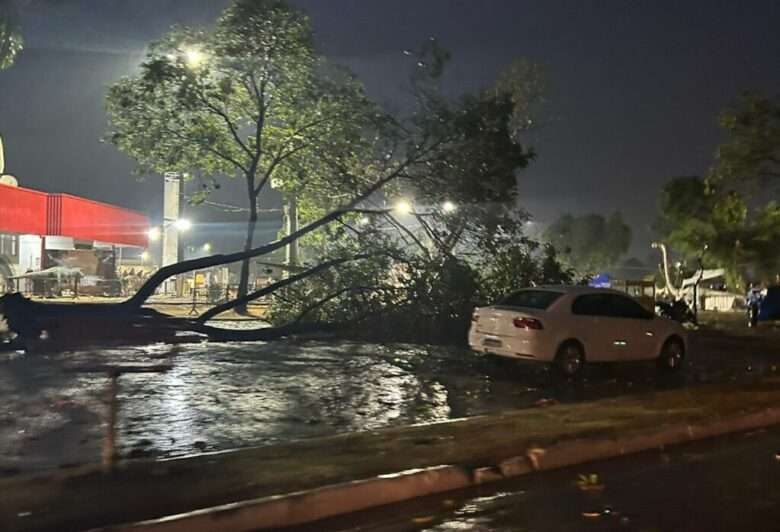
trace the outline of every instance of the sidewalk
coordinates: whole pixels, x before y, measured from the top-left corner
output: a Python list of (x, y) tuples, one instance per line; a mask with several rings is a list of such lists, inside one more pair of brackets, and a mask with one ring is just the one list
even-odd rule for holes
[(0, 481), (0, 523), (6, 531), (75, 530), (138, 521), (253, 499), (250, 503), (229, 506), (217, 512), (195, 515), (186, 520), (168, 520), (140, 530), (242, 530), (278, 527), (517, 475), (743, 430), (780, 423), (780, 379), (768, 379), (750, 386), (716, 385), (567, 405), (555, 405), (441, 423), (335, 436), (264, 447), (157, 462), (129, 462), (106, 474), (96, 466)]

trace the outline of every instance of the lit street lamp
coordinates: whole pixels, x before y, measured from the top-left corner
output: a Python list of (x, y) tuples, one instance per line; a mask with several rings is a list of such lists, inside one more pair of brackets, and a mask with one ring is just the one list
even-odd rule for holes
[(156, 226), (149, 229), (147, 234), (150, 241), (155, 242), (160, 240), (163, 234), (163, 229), (166, 229), (172, 225), (177, 231), (182, 232), (189, 231), (192, 227), (192, 222), (187, 219), (178, 219), (173, 221), (165, 221), (163, 227)]
[(206, 54), (199, 49), (195, 47), (190, 46), (183, 49), (182, 51), (186, 65), (191, 69), (195, 69), (201, 66), (205, 63), (206, 59)]
[(457, 210), (457, 206), (454, 202), (450, 201), (445, 201), (442, 205), (443, 212), (446, 213), (453, 213)]
[(413, 213), (413, 205), (409, 200), (405, 199), (399, 199), (395, 204), (394, 209), (398, 214), (403, 215), (407, 215)]
[(173, 222), (175, 227), (178, 231), (183, 232), (189, 231), (192, 227), (192, 222), (187, 219), (178, 219)]
[(155, 242), (160, 240), (162, 236), (161, 228), (157, 227), (152, 227), (148, 232), (148, 237), (150, 241)]

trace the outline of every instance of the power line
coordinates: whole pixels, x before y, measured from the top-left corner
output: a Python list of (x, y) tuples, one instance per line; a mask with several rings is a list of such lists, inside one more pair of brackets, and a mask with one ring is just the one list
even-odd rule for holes
[[(221, 209), (227, 212), (233, 213), (246, 212), (246, 213), (251, 212), (249, 208), (226, 203), (215, 202), (208, 200), (197, 203), (199, 204)], [(278, 208), (271, 208), (267, 209), (258, 209), (257, 213), (282, 213), (284, 209)], [(195, 196), (185, 196), (185, 198), (189, 200)]]

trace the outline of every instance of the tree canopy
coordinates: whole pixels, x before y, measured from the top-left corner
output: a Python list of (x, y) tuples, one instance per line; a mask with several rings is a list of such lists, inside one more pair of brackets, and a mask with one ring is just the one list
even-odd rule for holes
[(748, 184), (765, 192), (766, 184), (777, 186), (780, 181), (780, 96), (770, 98), (754, 93), (746, 93), (734, 107), (726, 110), (719, 116), (719, 123), (728, 135), (728, 140), (718, 148), (715, 165), (709, 179), (719, 182), (726, 182), (732, 186)]
[[(372, 148), (378, 112), (363, 93), (362, 86), (348, 74), (330, 67), (314, 50), (310, 23), (303, 13), (281, 0), (234, 0), (211, 29), (179, 27), (151, 45), (138, 76), (122, 79), (110, 89), (107, 101), (110, 124), (109, 140), (136, 160), (142, 173), (173, 171), (207, 177), (215, 188), (222, 177), (243, 179), (250, 211), (245, 250), (252, 249), (259, 197), (274, 182), (289, 190), (302, 185), (314, 168), (321, 172), (324, 164), (330, 165), (330, 175), (353, 176), (350, 168), (360, 150)], [(240, 292), (246, 291), (249, 264), (243, 263)], [(203, 199), (211, 189), (207, 185), (194, 199)], [(353, 190), (367, 181), (351, 183)]]
[(0, 0), (0, 70), (4, 70), (12, 65), (23, 46), (23, 38), (16, 19), (16, 13), (14, 3), (10, 0)]
[(754, 93), (746, 93), (735, 106), (722, 112), (718, 121), (728, 135), (727, 139), (717, 150), (714, 164), (706, 179), (698, 177), (679, 177), (668, 182), (662, 190), (656, 227), (662, 239), (685, 258), (699, 256), (706, 245), (705, 264), (726, 269), (732, 286), (737, 289), (743, 289), (747, 280), (773, 281), (780, 272), (780, 207), (775, 199), (780, 176), (780, 103), (776, 98), (767, 98)]
[(691, 259), (703, 255), (706, 245), (705, 265), (727, 269), (732, 286), (744, 289), (745, 278), (758, 279), (770, 279), (780, 271), (780, 228), (777, 224), (780, 219), (780, 208), (774, 200), (751, 207), (742, 194), (734, 190), (714, 185), (699, 177), (680, 177), (672, 180), (663, 187), (656, 228), (661, 238), (685, 259)]

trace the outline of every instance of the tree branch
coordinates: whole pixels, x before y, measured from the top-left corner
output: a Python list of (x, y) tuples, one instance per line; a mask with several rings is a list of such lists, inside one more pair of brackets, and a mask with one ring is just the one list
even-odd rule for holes
[(176, 137), (186, 142), (192, 142), (205, 149), (220, 158), (232, 164), (242, 171), (244, 174), (248, 174), (248, 169), (239, 162), (230, 156), (212, 147), (211, 145), (196, 139), (181, 134), (174, 130), (168, 129), (163, 130), (168, 134)]
[(430, 253), (426, 246), (414, 235), (412, 231), (405, 226), (394, 218), (388, 211), (385, 216), (392, 225), (407, 235), (420, 249), (426, 256), (426, 257), (430, 258)]
[(309, 147), (309, 144), (305, 144), (290, 151), (283, 155), (279, 155), (275, 156), (255, 190), (258, 194), (267, 183), (271, 177), (273, 172), (279, 164), (296, 153), (304, 149)]
[(298, 316), (292, 323), (300, 323), (306, 315), (310, 314), (313, 311), (321, 307), (330, 301), (346, 293), (354, 291), (367, 291), (380, 289), (377, 287), (358, 286), (356, 287), (347, 287), (332, 293), (320, 300), (304, 308), (302, 312)]
[(222, 313), (248, 303), (308, 277), (335, 266), (348, 262), (369, 257), (366, 255), (359, 255), (353, 257), (336, 259), (322, 263), (303, 272), (291, 276), (247, 295), (217, 306), (199, 316), (196, 322), (202, 324), (216, 316)]
[(207, 97), (203, 94), (199, 94), (202, 102), (205, 106), (215, 114), (221, 117), (227, 126), (233, 138), (240, 148), (246, 153), (248, 157), (253, 158), (255, 154), (241, 139), (235, 126), (226, 111), (223, 110), (209, 102)]
[(170, 265), (162, 268), (153, 274), (140, 288), (136, 294), (119, 305), (136, 308), (140, 307), (156, 290), (165, 280), (173, 276), (195, 270), (213, 267), (240, 261), (267, 254), (283, 247), (309, 233), (355, 210), (355, 206), (373, 194), (395, 178), (402, 172), (407, 160), (394, 171), (378, 180), (342, 207), (327, 214), (295, 232), (269, 244), (243, 252), (239, 252), (226, 255), (218, 255), (185, 261)]

